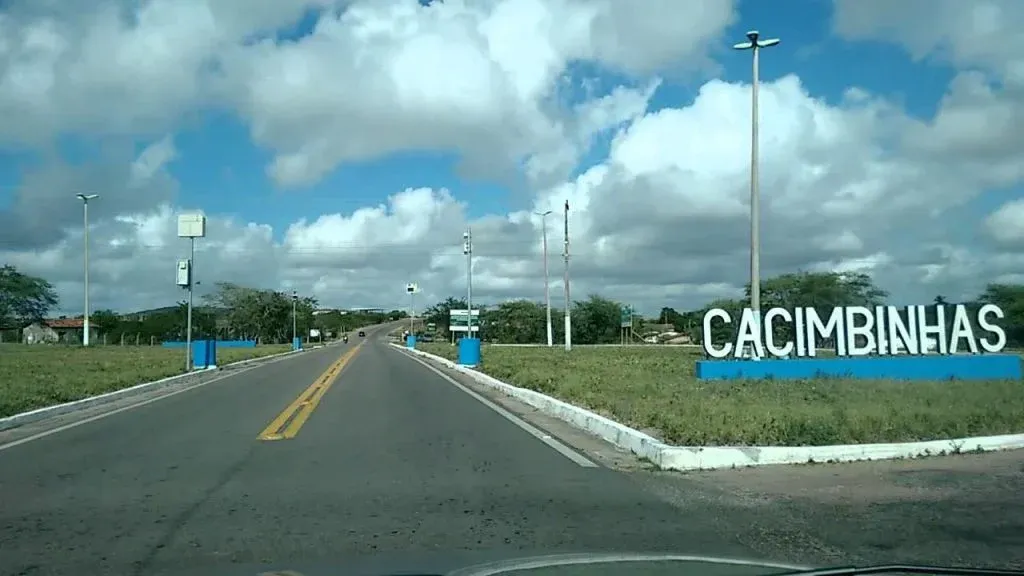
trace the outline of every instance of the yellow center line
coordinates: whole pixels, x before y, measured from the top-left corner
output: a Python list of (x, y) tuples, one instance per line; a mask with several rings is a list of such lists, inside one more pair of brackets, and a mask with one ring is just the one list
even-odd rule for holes
[(342, 370), (358, 352), (362, 345), (361, 343), (354, 348), (348, 351), (337, 360), (306, 389), (259, 434), (258, 439), (265, 441), (288, 439), (294, 438), (316, 408), (323, 397), (333, 384)]

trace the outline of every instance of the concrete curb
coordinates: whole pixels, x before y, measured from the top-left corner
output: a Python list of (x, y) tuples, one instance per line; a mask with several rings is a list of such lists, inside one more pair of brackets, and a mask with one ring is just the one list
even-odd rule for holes
[(736, 468), (780, 464), (798, 464), (910, 458), (960, 453), (997, 451), (1024, 448), (1024, 434), (1017, 434), (904, 443), (866, 444), (815, 446), (690, 447), (669, 445), (639, 431), (584, 409), (534, 391), (510, 385), (476, 370), (464, 367), (444, 358), (418, 350), (411, 350), (402, 345), (390, 344), (396, 348), (431, 360), (471, 377), (476, 381), (499, 391), (547, 414), (562, 420), (649, 461), (663, 470), (687, 471)]
[(324, 347), (327, 345), (318, 345), (297, 351), (293, 350), (239, 361), (223, 365), (211, 370), (201, 370), (177, 375), (150, 382), (144, 383), (98, 395), (52, 406), (48, 406), (9, 416), (0, 419), (0, 432), (34, 422), (111, 402), (168, 387), (192, 377), (199, 377), (210, 374), (215, 374), (222, 370), (237, 368), (270, 360), (281, 359)]

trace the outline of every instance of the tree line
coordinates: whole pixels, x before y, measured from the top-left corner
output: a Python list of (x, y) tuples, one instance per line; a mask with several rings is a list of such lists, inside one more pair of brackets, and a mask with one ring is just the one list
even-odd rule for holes
[[(761, 309), (766, 311), (772, 308), (814, 308), (822, 315), (837, 307), (886, 305), (889, 293), (876, 285), (870, 275), (862, 273), (797, 272), (766, 279), (761, 281)], [(536, 344), (546, 342), (546, 317), (544, 304), (529, 300), (518, 300), (491, 306), (481, 306), (481, 338), (486, 341), (513, 344)], [(638, 342), (656, 332), (669, 330), (688, 337), (692, 343), (702, 343), (703, 319), (706, 312), (714, 307), (723, 309), (736, 319), (749, 306), (750, 288), (748, 283), (743, 298), (715, 300), (698, 309), (679, 311), (673, 307), (663, 307), (655, 317), (633, 317), (632, 342)], [(616, 344), (622, 342), (621, 319), (625, 304), (597, 295), (590, 295), (586, 300), (572, 302), (572, 342), (579, 344)], [(989, 284), (976, 298), (955, 303), (941, 295), (935, 296), (926, 311), (930, 321), (934, 322), (937, 307), (964, 304), (973, 312), (985, 304), (996, 304), (1007, 316), (999, 322), (1006, 332), (1008, 347), (1024, 347), (1024, 284)], [(424, 313), (427, 322), (435, 325), (439, 334), (447, 334), (450, 309), (466, 309), (466, 300), (458, 298), (449, 298), (428, 308)], [(717, 343), (733, 341), (737, 326), (715, 323), (711, 337)], [(556, 342), (564, 342), (563, 309), (551, 308)], [(777, 341), (788, 341), (792, 327), (783, 323), (774, 329)], [(952, 314), (946, 314), (947, 323), (952, 322)]]
[[(215, 338), (225, 340), (256, 340), (261, 343), (282, 343), (291, 341), (293, 325), (293, 296), (286, 292), (248, 287), (233, 283), (216, 283), (214, 291), (193, 306), (192, 325), (192, 339)], [(102, 308), (90, 314), (90, 323), (98, 332), (99, 340), (108, 344), (149, 344), (186, 339), (187, 302), (181, 301), (167, 307), (126, 314)], [(46, 280), (19, 272), (15, 267), (7, 265), (0, 268), (0, 330), (13, 334), (31, 323), (45, 321), (52, 310), (58, 307), (59, 299), (53, 286)], [(407, 317), (407, 312), (396, 310), (385, 312), (360, 312), (318, 309), (319, 303), (315, 297), (299, 296), (294, 300), (296, 334), (306, 339), (314, 328), (325, 339), (359, 327)]]

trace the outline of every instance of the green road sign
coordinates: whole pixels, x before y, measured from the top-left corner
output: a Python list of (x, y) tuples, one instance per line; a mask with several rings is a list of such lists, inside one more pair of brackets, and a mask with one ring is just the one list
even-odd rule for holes
[(633, 313), (633, 309), (629, 306), (624, 306), (621, 311), (620, 322), (620, 326), (623, 328), (632, 328)]

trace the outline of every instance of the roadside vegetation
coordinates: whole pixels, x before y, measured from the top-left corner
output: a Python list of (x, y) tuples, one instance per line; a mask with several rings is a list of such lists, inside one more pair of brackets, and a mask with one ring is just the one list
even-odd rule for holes
[[(0, 417), (96, 395), (185, 372), (185, 346), (164, 348), (162, 343), (185, 341), (187, 305), (181, 302), (162, 308), (140, 311), (95, 310), (90, 319), (94, 332), (89, 348), (81, 347), (81, 316), (53, 318), (50, 313), (59, 306), (57, 293), (46, 279), (24, 274), (11, 265), (0, 266)], [(285, 352), (291, 348), (293, 298), (291, 294), (221, 282), (193, 310), (193, 339), (254, 340), (260, 343), (254, 348), (219, 347), (217, 352), (219, 365)], [(300, 335), (319, 334), (311, 342), (339, 336), (346, 331), (403, 317), (404, 312), (358, 312), (319, 309), (315, 298), (299, 296), (294, 299), (295, 327)], [(21, 343), (27, 330), (44, 336), (42, 343)]]
[[(42, 407), (76, 400), (179, 374), (184, 372), (185, 348), (165, 348), (158, 346), (98, 346), (94, 347), (3, 344), (0, 348), (0, 418)], [(251, 348), (224, 348), (217, 351), (219, 365), (286, 352), (291, 345), (264, 345)]]
[[(699, 356), (698, 349), (673, 346), (575, 348), (568, 354), (561, 348), (484, 346), (481, 371), (503, 381), (546, 394), (599, 413), (676, 445), (707, 446), (744, 445), (818, 445), (915, 441), (1024, 432), (1024, 390), (1020, 381), (971, 381), (915, 382), (832, 379), (788, 380), (697, 381), (693, 370)], [(417, 348), (456, 361), (458, 348), (446, 343), (417, 344)]]
[[(546, 342), (545, 309), (541, 303), (520, 300), (483, 308), (481, 315), (481, 337), (485, 343), (481, 370), (501, 380), (553, 396), (597, 412), (678, 445), (800, 445), (916, 441), (991, 434), (1024, 433), (1024, 383), (1019, 381), (917, 382), (842, 379), (731, 381), (700, 382), (693, 372), (701, 352), (702, 318), (709, 308), (724, 308), (736, 317), (749, 300), (749, 289), (745, 297), (710, 302), (688, 312), (665, 306), (655, 315), (630, 317), (627, 304), (593, 294), (572, 304), (574, 350), (567, 354), (562, 348), (562, 310), (552, 310), (555, 348), (536, 346)], [(762, 280), (762, 309), (812, 307), (826, 315), (839, 306), (872, 306), (886, 304), (890, 296), (866, 274), (810, 273), (800, 272)], [(1024, 285), (991, 284), (973, 298), (955, 303), (938, 294), (924, 311), (934, 323), (938, 307), (959, 304), (975, 309), (988, 302), (999, 306), (1007, 316), (1000, 321), (1011, 349), (1024, 347)], [(449, 309), (465, 309), (465, 300), (450, 298), (426, 309), (427, 322), (437, 327), (434, 343), (419, 341), (416, 347), (454, 360), (457, 354), (447, 334)], [(733, 341), (735, 326), (717, 325), (711, 337), (717, 344)], [(690, 345), (613, 346), (626, 341), (632, 344), (689, 341)], [(633, 324), (632, 334), (623, 339), (622, 321)], [(534, 347), (500, 346), (488, 344), (530, 344)], [(828, 349), (833, 343), (822, 339), (818, 347)], [(789, 335), (779, 332), (776, 340), (786, 341)]]

